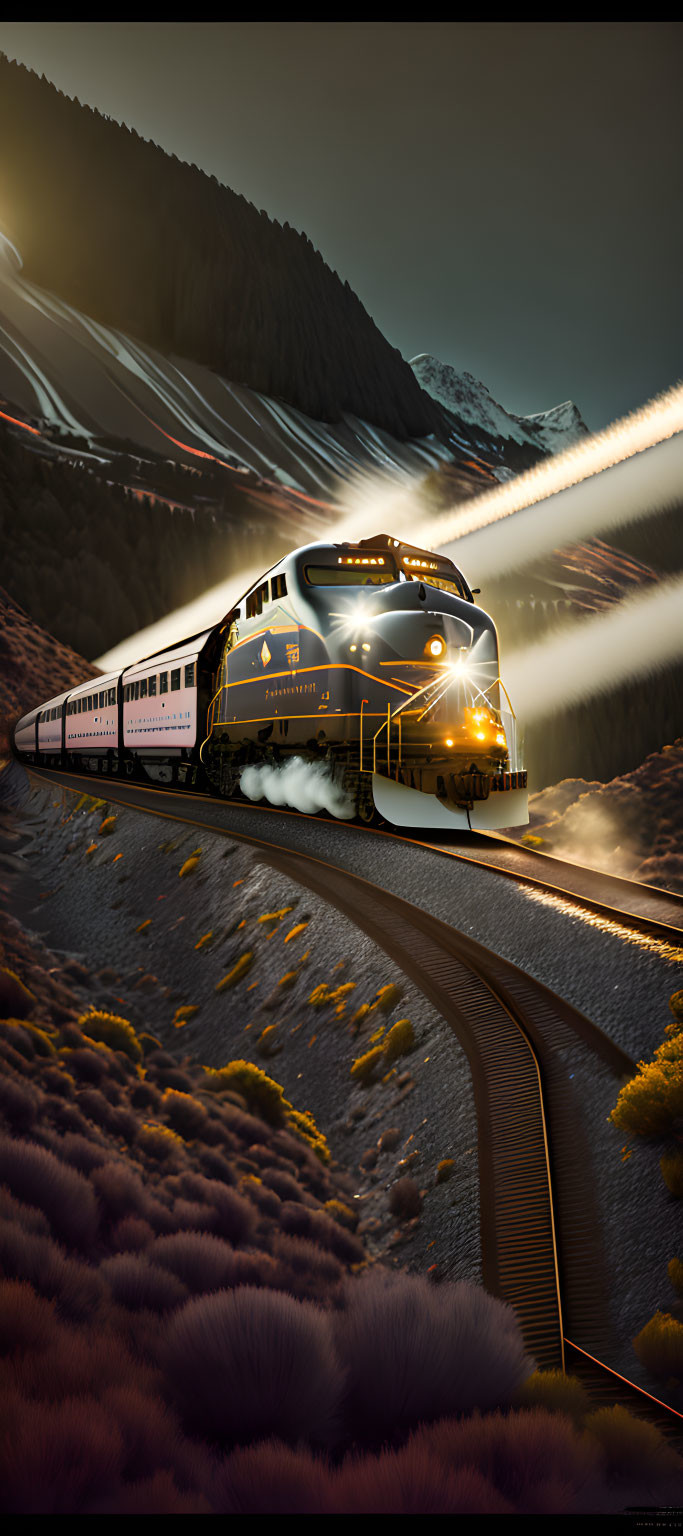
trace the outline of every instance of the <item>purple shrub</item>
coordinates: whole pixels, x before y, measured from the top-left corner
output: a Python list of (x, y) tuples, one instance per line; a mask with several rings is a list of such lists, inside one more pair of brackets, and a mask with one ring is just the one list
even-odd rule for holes
[(294, 1178), (288, 1174), (277, 1169), (270, 1168), (263, 1172), (262, 1177), (264, 1183), (279, 1196), (281, 1201), (308, 1203), (310, 1198)]
[(103, 1146), (86, 1135), (69, 1133), (60, 1138), (60, 1158), (82, 1173), (88, 1175), (96, 1168), (100, 1167), (107, 1161), (108, 1151)]
[(476, 1466), (505, 1499), (509, 1499), (518, 1513), (573, 1513), (575, 1497), (587, 1485), (593, 1485), (600, 1469), (599, 1455), (587, 1437), (579, 1434), (570, 1420), (559, 1414), (542, 1409), (515, 1411), (507, 1415), (498, 1412), (483, 1416), (477, 1413), (462, 1421), (446, 1420), (419, 1430), (412, 1438), (411, 1444), (426, 1449), (450, 1468)]
[[(230, 1185), (234, 1184), (234, 1175), (230, 1164), (225, 1156), (220, 1151), (212, 1150), (200, 1150), (198, 1158), (198, 1164), (208, 1178)], [(228, 1150), (234, 1150), (234, 1145), (228, 1145)]]
[(73, 1097), (74, 1087), (68, 1073), (56, 1066), (50, 1064), (42, 1068), (40, 1078), (42, 1085), (45, 1090), (62, 1097), (69, 1098)]
[(126, 1215), (139, 1215), (145, 1217), (150, 1203), (150, 1198), (141, 1177), (121, 1159), (107, 1161), (93, 1172), (92, 1183), (107, 1221), (117, 1220)]
[(513, 1507), (486, 1478), (474, 1463), (463, 1467), (451, 1468), (421, 1445), (409, 1445), (397, 1451), (386, 1451), (378, 1456), (348, 1457), (332, 1479), (333, 1508), (336, 1513), (429, 1515), (434, 1514), (496, 1515), (516, 1512)]
[(44, 1112), (50, 1123), (60, 1134), (60, 1138), (70, 1133), (86, 1136), (92, 1129), (83, 1113), (69, 1100), (46, 1094), (44, 1101)]
[(70, 1074), (80, 1081), (99, 1086), (108, 1075), (110, 1066), (105, 1052), (96, 1050), (84, 1044), (71, 1050), (65, 1058), (65, 1063)]
[(26, 1233), (35, 1233), (49, 1238), (51, 1229), (47, 1217), (35, 1207), (24, 1204), (11, 1194), (8, 1188), (0, 1185), (0, 1222), (17, 1223)]
[(12, 1222), (0, 1221), (0, 1266), (7, 1278), (25, 1279), (42, 1295), (56, 1300), (63, 1316), (75, 1319), (87, 1318), (96, 1310), (102, 1295), (102, 1284), (96, 1272), (86, 1265), (69, 1258), (55, 1242), (39, 1233), (26, 1230)]
[(70, 1246), (88, 1246), (94, 1242), (98, 1226), (98, 1208), (93, 1191), (88, 1181), (76, 1171), (63, 1163), (50, 1152), (27, 1141), (13, 1141), (3, 1137), (0, 1141), (0, 1178), (24, 1202), (38, 1207), (49, 1217), (55, 1235)]
[(234, 1250), (223, 1240), (207, 1232), (182, 1232), (174, 1235), (157, 1238), (150, 1249), (149, 1256), (151, 1261), (169, 1271), (180, 1279), (189, 1290), (195, 1294), (228, 1288), (234, 1284), (236, 1270)]
[(282, 1205), (279, 1216), (279, 1225), (283, 1231), (293, 1236), (309, 1237), (311, 1233), (313, 1213), (309, 1208), (301, 1204), (287, 1201)]
[(371, 1443), (405, 1431), (421, 1421), (506, 1403), (532, 1369), (513, 1310), (468, 1281), (433, 1287), (425, 1277), (375, 1270), (346, 1283), (347, 1309), (335, 1318), (338, 1349), (350, 1372), (345, 1412), (349, 1433)]
[(216, 1212), (204, 1203), (176, 1198), (173, 1205), (173, 1214), (176, 1227), (178, 1231), (212, 1231), (216, 1221)]
[(102, 1406), (115, 1420), (123, 1438), (124, 1452), (122, 1471), (126, 1480), (143, 1478), (156, 1468), (174, 1468), (181, 1434), (179, 1422), (159, 1396), (144, 1391), (136, 1384), (108, 1386), (99, 1399)]
[(316, 1307), (276, 1292), (245, 1286), (234, 1291), (222, 1291), (190, 1301), (170, 1322), (165, 1363), (166, 1378), (187, 1426), (223, 1443), (273, 1435), (292, 1440), (304, 1439), (323, 1440), (331, 1431), (343, 1384), (328, 1317)]
[(327, 1214), (315, 1211), (312, 1215), (310, 1234), (313, 1241), (333, 1253), (339, 1260), (348, 1265), (363, 1263), (365, 1259), (365, 1251), (361, 1241)]
[(89, 1088), (78, 1092), (76, 1103), (79, 1109), (96, 1125), (118, 1138), (137, 1131), (138, 1123), (137, 1117), (113, 1104), (107, 1095), (95, 1088)]
[(269, 1440), (263, 1443), (238, 1449), (221, 1463), (207, 1491), (214, 1514), (332, 1514), (337, 1512), (333, 1502), (332, 1483), (327, 1463), (302, 1447), (295, 1449), (279, 1440)]
[(171, 1471), (159, 1470), (150, 1477), (143, 1478), (131, 1485), (122, 1485), (106, 1494), (95, 1499), (82, 1508), (82, 1512), (96, 1516), (109, 1514), (141, 1516), (152, 1515), (199, 1515), (211, 1513), (210, 1507), (202, 1494), (198, 1492), (182, 1492), (177, 1486)]
[(0, 1113), (11, 1130), (19, 1134), (28, 1130), (36, 1119), (42, 1098), (28, 1082), (8, 1077), (3, 1074), (0, 1078)]
[(0, 1448), (0, 1484), (3, 1490), (3, 1506), (6, 1513), (17, 1514), (80, 1513), (87, 1502), (110, 1486), (117, 1487), (123, 1452), (122, 1437), (112, 1417), (92, 1398), (68, 1399), (59, 1403), (26, 1403), (10, 1423), (8, 1433)]
[(144, 1111), (157, 1110), (161, 1102), (161, 1094), (152, 1084), (145, 1082), (138, 1082), (132, 1089), (130, 1095), (130, 1102), (133, 1107)]
[(0, 1356), (44, 1348), (48, 1345), (55, 1330), (55, 1312), (54, 1303), (38, 1295), (27, 1282), (17, 1280), (0, 1282)]
[(329, 1288), (338, 1285), (344, 1277), (342, 1266), (332, 1254), (303, 1239), (283, 1234), (276, 1236), (273, 1246), (273, 1254), (278, 1264), (278, 1273), (283, 1290), (290, 1290), (301, 1299), (315, 1299), (316, 1295), (322, 1296)]
[(400, 1220), (409, 1220), (420, 1215), (422, 1208), (422, 1199), (418, 1185), (414, 1179), (408, 1176), (403, 1176), (390, 1189), (388, 1202), (391, 1213)]
[(32, 1059), (28, 1060), (10, 1041), (0, 1035), (0, 1057), (9, 1069), (21, 1076), (32, 1077), (34, 1069)]
[(122, 1218), (113, 1229), (109, 1238), (109, 1246), (113, 1252), (138, 1252), (146, 1248), (152, 1241), (154, 1234), (151, 1225), (140, 1216), (130, 1215)]
[(100, 1263), (99, 1272), (110, 1290), (113, 1299), (120, 1305), (133, 1310), (167, 1311), (180, 1305), (187, 1297), (187, 1288), (176, 1276), (150, 1262), (146, 1256), (128, 1253), (113, 1256)]

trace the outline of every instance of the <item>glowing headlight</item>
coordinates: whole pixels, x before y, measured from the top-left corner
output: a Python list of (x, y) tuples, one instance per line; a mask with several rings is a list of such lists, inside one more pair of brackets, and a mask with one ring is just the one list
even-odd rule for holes
[(445, 743), (447, 747), (451, 748), (455, 745), (453, 739), (449, 738), (448, 738)]
[(444, 656), (446, 651), (446, 642), (442, 637), (434, 636), (427, 642), (425, 649), (427, 654), (433, 658), (438, 659)]
[(500, 732), (496, 736), (496, 743), (501, 746), (506, 746), (506, 739), (504, 733)]

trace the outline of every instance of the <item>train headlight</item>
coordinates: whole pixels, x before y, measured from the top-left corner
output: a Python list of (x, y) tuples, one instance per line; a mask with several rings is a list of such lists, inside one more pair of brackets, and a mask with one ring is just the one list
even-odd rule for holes
[(437, 660), (442, 659), (445, 655), (447, 649), (445, 640), (439, 636), (433, 636), (427, 643), (425, 650), (426, 654)]
[(496, 736), (496, 743), (501, 746), (506, 746), (506, 741), (505, 735), (503, 732), (499, 732)]

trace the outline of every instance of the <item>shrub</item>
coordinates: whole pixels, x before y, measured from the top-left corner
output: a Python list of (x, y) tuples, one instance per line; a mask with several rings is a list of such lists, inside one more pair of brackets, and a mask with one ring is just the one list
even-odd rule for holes
[(655, 1425), (633, 1415), (620, 1404), (609, 1408), (603, 1408), (588, 1415), (585, 1421), (585, 1430), (600, 1446), (606, 1465), (607, 1476), (613, 1480), (631, 1482), (636, 1478), (647, 1481), (653, 1477), (665, 1477), (683, 1471), (683, 1462)]
[(107, 836), (113, 834), (116, 828), (117, 818), (117, 814), (111, 814), (105, 818), (99, 826), (98, 833), (101, 836)]
[(405, 1176), (397, 1181), (392, 1187), (389, 1193), (389, 1208), (393, 1215), (402, 1220), (408, 1220), (418, 1216), (422, 1209), (422, 1198), (417, 1183), (410, 1176)]
[(168, 1087), (163, 1093), (161, 1107), (172, 1129), (185, 1139), (192, 1139), (200, 1134), (207, 1120), (207, 1112), (201, 1102), (189, 1094), (180, 1092)]
[(220, 993), (235, 985), (238, 982), (249, 972), (253, 965), (255, 957), (253, 952), (246, 952), (238, 959), (232, 968), (215, 987), (215, 991)]
[(331, 1431), (343, 1384), (328, 1317), (316, 1307), (283, 1294), (245, 1286), (232, 1292), (222, 1291), (190, 1301), (171, 1321), (163, 1364), (166, 1378), (188, 1427), (220, 1442), (279, 1435), (288, 1440), (323, 1440)]
[(683, 1379), (683, 1325), (669, 1314), (657, 1311), (633, 1341), (633, 1347), (638, 1357), (647, 1370), (656, 1377)]
[(1, 1137), (0, 1142), (0, 1164), (3, 1180), (19, 1199), (42, 1210), (49, 1220), (56, 1235), (71, 1246), (88, 1245), (94, 1241), (98, 1224), (97, 1204), (90, 1184), (80, 1173), (60, 1161), (53, 1153), (28, 1141)]
[(455, 1167), (455, 1163), (453, 1159), (444, 1159), (439, 1162), (437, 1169), (435, 1182), (439, 1184), (450, 1180), (454, 1172)]
[(670, 1260), (667, 1268), (669, 1278), (673, 1287), (677, 1293), (683, 1295), (683, 1265), (679, 1259), (675, 1257)]
[(337, 1513), (337, 1507), (333, 1499), (330, 1472), (325, 1462), (301, 1446), (295, 1449), (277, 1440), (272, 1439), (261, 1443), (240, 1448), (219, 1464), (210, 1492), (213, 1513), (234, 1514), (322, 1515)]
[(669, 1002), (669, 1008), (675, 1020), (683, 1025), (683, 990), (680, 990), (671, 995)]
[(399, 1003), (403, 995), (403, 987), (395, 984), (387, 984), (379, 989), (371, 1006), (371, 1010), (386, 1013), (391, 1012), (395, 1006)]
[(466, 1281), (434, 1287), (426, 1278), (374, 1269), (346, 1283), (347, 1309), (335, 1317), (338, 1348), (350, 1374), (344, 1414), (350, 1432), (376, 1442), (389, 1435), (410, 1429), (422, 1420), (432, 1420), (450, 1414), (471, 1412), (476, 1406), (486, 1410), (508, 1402), (530, 1372), (531, 1365), (513, 1309)]
[(6, 1439), (0, 1455), (0, 1479), (3, 1489), (3, 1509), (10, 1514), (71, 1514), (81, 1512), (86, 1501), (104, 1490), (117, 1486), (123, 1451), (122, 1439), (114, 1419), (101, 1408), (94, 1397), (78, 1397), (55, 1403), (27, 1403), (17, 1400), (17, 1412), (11, 1416)]
[(0, 1357), (48, 1347), (57, 1326), (54, 1302), (38, 1295), (27, 1281), (17, 1280), (0, 1280)]
[(150, 1122), (143, 1124), (138, 1134), (137, 1143), (140, 1149), (149, 1156), (160, 1161), (168, 1160), (183, 1146), (182, 1138), (168, 1126)]
[(561, 1415), (537, 1409), (504, 1414), (497, 1412), (483, 1416), (475, 1412), (470, 1418), (457, 1421), (447, 1419), (418, 1431), (409, 1443), (427, 1448), (453, 1470), (474, 1467), (499, 1494), (511, 1502), (515, 1513), (571, 1512), (575, 1494), (581, 1496), (585, 1486), (593, 1487), (601, 1465), (596, 1444), (578, 1433), (572, 1424)]
[(179, 1305), (187, 1298), (187, 1288), (177, 1277), (166, 1270), (149, 1262), (147, 1255), (124, 1253), (106, 1259), (99, 1265), (99, 1272), (108, 1285), (115, 1301), (127, 1309), (163, 1312)]
[(411, 1021), (407, 1018), (398, 1021), (393, 1025), (384, 1041), (383, 1048), (386, 1060), (391, 1062), (407, 1054), (414, 1048), (415, 1042), (413, 1027)]
[(24, 1019), (28, 1017), (35, 1007), (36, 1001), (34, 993), (23, 983), (15, 972), (5, 967), (0, 967), (0, 1015)]
[(201, 850), (199, 847), (184, 862), (179, 871), (179, 877), (182, 878), (192, 873), (197, 867), (201, 854)]
[(560, 1370), (536, 1370), (525, 1381), (515, 1397), (515, 1405), (521, 1408), (537, 1408), (565, 1415), (577, 1424), (581, 1424), (591, 1405), (590, 1396), (580, 1381), (575, 1377), (569, 1376)]
[(257, 1048), (260, 1054), (265, 1057), (269, 1057), (279, 1052), (281, 1048), (279, 1037), (279, 1030), (277, 1025), (268, 1025), (263, 1030), (257, 1042)]
[(225, 1089), (236, 1090), (244, 1097), (250, 1110), (260, 1114), (269, 1125), (278, 1126), (284, 1124), (284, 1097), (282, 1088), (256, 1065), (245, 1060), (236, 1060), (219, 1069), (205, 1068), (205, 1087), (213, 1092), (220, 1092)]
[(667, 1187), (672, 1195), (679, 1199), (683, 1198), (683, 1152), (675, 1151), (669, 1154), (664, 1154), (660, 1160), (660, 1168)]
[(29, 1083), (0, 1076), (0, 1112), (4, 1117), (8, 1126), (16, 1133), (27, 1131), (35, 1121), (41, 1104), (41, 1097)]
[(188, 1022), (199, 1010), (199, 1005), (183, 1005), (176, 1010), (173, 1021), (174, 1028), (183, 1028)]
[(372, 1080), (375, 1069), (384, 1059), (384, 1052), (382, 1046), (377, 1046), (355, 1060), (350, 1069), (350, 1074), (354, 1080), (360, 1083), (364, 1086), (368, 1086)]
[(326, 1163), (330, 1160), (330, 1151), (325, 1136), (317, 1127), (313, 1117), (308, 1111), (299, 1111), (288, 1105), (286, 1117), (286, 1123), (299, 1135), (303, 1138), (319, 1161)]
[(78, 1018), (78, 1027), (91, 1039), (109, 1046), (112, 1050), (121, 1051), (133, 1061), (137, 1063), (142, 1060), (143, 1053), (133, 1027), (126, 1019), (104, 1012), (94, 1010)]
[(335, 1197), (326, 1201), (324, 1208), (335, 1222), (352, 1231), (356, 1230), (359, 1220), (359, 1213)]
[(182, 1232), (156, 1238), (149, 1252), (149, 1256), (152, 1261), (175, 1276), (193, 1293), (209, 1292), (227, 1288), (234, 1284), (236, 1269), (234, 1251), (230, 1245), (212, 1233)]
[(629, 1081), (621, 1090), (617, 1103), (609, 1118), (620, 1129), (627, 1133), (645, 1136), (661, 1136), (671, 1128), (675, 1120), (683, 1116), (683, 1073), (679, 1062), (656, 1061), (649, 1064), (639, 1063), (637, 1076)]

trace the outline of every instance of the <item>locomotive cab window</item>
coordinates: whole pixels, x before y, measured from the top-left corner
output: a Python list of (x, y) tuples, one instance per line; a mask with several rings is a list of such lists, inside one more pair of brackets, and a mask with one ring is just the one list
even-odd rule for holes
[(262, 613), (264, 604), (268, 603), (268, 582), (266, 581), (247, 596), (246, 603), (246, 615), (247, 619), (254, 618)]
[(340, 566), (329, 566), (307, 565), (304, 569), (304, 574), (308, 583), (315, 586), (356, 586), (390, 584), (397, 582), (397, 573), (392, 569), (386, 569), (366, 565)]
[(193, 687), (195, 683), (195, 663), (190, 663), (185, 666), (185, 687)]
[(116, 688), (111, 686), (108, 690), (108, 704), (113, 706), (116, 702)]
[(287, 590), (286, 575), (282, 573), (271, 580), (271, 595), (273, 601), (287, 595)]

